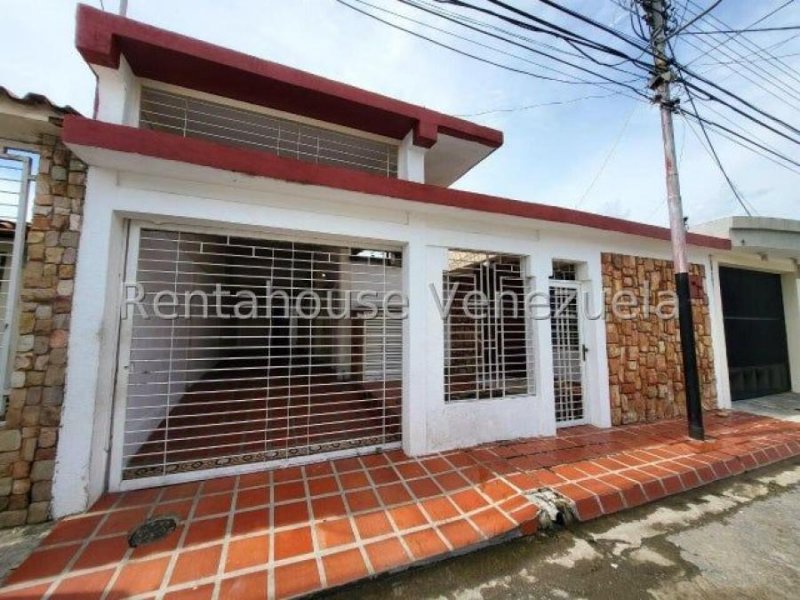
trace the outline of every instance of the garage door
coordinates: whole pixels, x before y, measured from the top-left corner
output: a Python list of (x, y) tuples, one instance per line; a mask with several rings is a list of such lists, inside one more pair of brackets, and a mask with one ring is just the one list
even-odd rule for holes
[(732, 400), (739, 400), (788, 391), (791, 387), (781, 282), (779, 275), (749, 270), (721, 267), (720, 276), (727, 352)]
[(141, 487), (145, 479), (154, 483), (195, 472), (312, 455), (399, 446), (401, 413), (402, 325), (388, 298), (402, 293), (401, 251), (394, 249), (317, 243), (283, 239), (258, 239), (227, 234), (165, 230), (132, 224), (126, 281), (138, 283), (141, 303), (122, 321), (115, 438), (117, 488)]

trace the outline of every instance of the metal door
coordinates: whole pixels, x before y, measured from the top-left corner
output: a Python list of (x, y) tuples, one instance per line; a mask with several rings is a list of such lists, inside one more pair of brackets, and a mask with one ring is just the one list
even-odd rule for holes
[(551, 329), (555, 398), (556, 426), (578, 425), (585, 422), (584, 348), (581, 318), (579, 307), (579, 284), (574, 282), (554, 281), (550, 285)]

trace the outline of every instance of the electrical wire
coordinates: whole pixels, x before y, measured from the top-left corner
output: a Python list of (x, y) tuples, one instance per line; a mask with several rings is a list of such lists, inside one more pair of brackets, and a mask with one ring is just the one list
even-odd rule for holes
[(613, 97), (621, 95), (621, 92), (613, 92), (613, 93), (602, 95), (589, 95), (567, 100), (553, 101), (521, 106), (487, 110), (479, 112), (455, 114), (453, 116), (465, 118), (470, 117), (475, 117), (499, 113), (508, 113), (519, 112), (543, 107), (572, 104), (591, 99), (600, 99)]

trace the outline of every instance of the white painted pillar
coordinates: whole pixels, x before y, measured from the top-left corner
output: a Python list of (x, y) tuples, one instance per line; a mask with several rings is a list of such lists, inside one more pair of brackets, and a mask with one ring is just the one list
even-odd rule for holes
[(405, 248), (403, 259), (403, 286), (408, 298), (408, 315), (403, 324), (403, 350), (402, 441), (404, 451), (411, 456), (425, 454), (427, 446), (427, 432), (428, 364), (431, 359), (428, 353), (434, 350), (428, 347), (427, 328), (428, 294), (426, 273), (427, 250), (423, 223), (414, 225), (412, 236)]
[(708, 291), (712, 342), (714, 356), (715, 374), (717, 382), (717, 406), (722, 409), (730, 409), (732, 405), (724, 323), (724, 317), (719, 276), (719, 260), (711, 255), (707, 264), (707, 276), (706, 287)]
[(134, 74), (123, 56), (121, 56), (119, 69), (114, 69), (98, 66), (92, 66), (97, 76), (97, 85), (98, 101), (96, 118), (101, 121), (132, 126), (138, 126), (140, 98), (140, 86), (138, 80)]
[(781, 276), (782, 281), (783, 299), (787, 339), (792, 390), (794, 392), (800, 392), (800, 273), (786, 273)]
[(605, 302), (603, 286), (601, 257), (599, 252), (594, 259), (580, 266), (579, 271), (579, 278), (581, 282), (581, 294), (580, 305), (584, 342), (588, 349), (584, 368), (585, 378), (584, 382), (586, 415), (589, 423), (598, 427), (611, 427), (611, 418), (610, 393), (606, 331), (604, 315), (605, 309)]
[(415, 146), (413, 142), (414, 132), (410, 131), (400, 144), (398, 158), (398, 177), (401, 179), (421, 183), (425, 183), (425, 158), (426, 148)]
[(122, 244), (124, 237), (121, 218), (116, 220), (106, 201), (116, 193), (116, 173), (90, 167), (78, 257), (69, 343), (67, 376), (53, 487), (53, 517), (58, 518), (86, 510), (104, 491), (109, 447), (115, 359), (115, 341), (118, 316), (114, 311), (120, 288)]
[(529, 257), (526, 263), (527, 274), (530, 278), (530, 289), (538, 293), (535, 299), (536, 307), (527, 307), (531, 312), (531, 322), (535, 345), (534, 349), (537, 369), (537, 383), (534, 412), (536, 423), (536, 430), (538, 435), (551, 436), (556, 434), (554, 376), (551, 336), (551, 320), (538, 318), (547, 313), (549, 309), (545, 310), (544, 305), (549, 306), (549, 279), (552, 272), (552, 259), (548, 256), (537, 255)]

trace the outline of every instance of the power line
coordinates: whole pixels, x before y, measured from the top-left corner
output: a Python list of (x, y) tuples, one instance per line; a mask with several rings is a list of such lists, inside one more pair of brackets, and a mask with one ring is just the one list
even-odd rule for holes
[(723, 34), (727, 35), (734, 34), (746, 34), (772, 32), (800, 30), (800, 25), (791, 25), (786, 26), (763, 28), (757, 28), (741, 29), (737, 30), (733, 29), (727, 30), (699, 31), (684, 31), (681, 35), (719, 35)]
[[(681, 26), (676, 30), (670, 33), (667, 39), (675, 36), (679, 34), (683, 31), (691, 26), (711, 12), (720, 4), (721, 4), (722, 0), (716, 0), (712, 5), (699, 14), (695, 15), (690, 21), (686, 23)], [(686, 8), (684, 5), (684, 11)]]
[(613, 92), (613, 93), (602, 95), (590, 95), (559, 101), (553, 101), (516, 107), (494, 109), (471, 113), (455, 114), (452, 116), (461, 117), (475, 117), (498, 113), (506, 113), (519, 112), (536, 108), (560, 105), (567, 105), (591, 99), (601, 99), (619, 96), (622, 92)]

